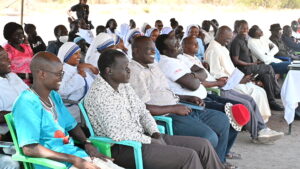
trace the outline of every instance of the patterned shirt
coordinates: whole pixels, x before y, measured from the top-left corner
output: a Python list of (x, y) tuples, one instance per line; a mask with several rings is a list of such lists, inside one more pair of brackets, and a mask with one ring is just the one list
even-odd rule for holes
[(116, 92), (102, 77), (98, 76), (95, 80), (86, 96), (84, 100), (84, 104), (88, 114), (90, 121), (97, 136), (104, 136), (109, 137), (116, 141), (129, 140), (138, 141), (147, 144), (151, 144), (151, 137), (148, 136), (158, 131), (155, 121), (149, 112), (146, 108), (144, 104), (135, 93), (135, 92), (129, 84), (120, 84)]

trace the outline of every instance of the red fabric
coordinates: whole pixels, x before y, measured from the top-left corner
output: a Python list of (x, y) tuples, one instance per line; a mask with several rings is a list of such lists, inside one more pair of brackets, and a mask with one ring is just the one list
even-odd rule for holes
[(236, 122), (241, 126), (243, 126), (249, 122), (250, 118), (250, 113), (246, 107), (244, 105), (240, 104), (237, 104), (232, 106), (232, 115)]
[(31, 73), (30, 68), (30, 63), (32, 59), (33, 55), (33, 52), (29, 44), (23, 44), (19, 45), (24, 49), (24, 52), (19, 51), (9, 44), (5, 44), (4, 48), (8, 54), (8, 56), (11, 61), (11, 71), (15, 73)]

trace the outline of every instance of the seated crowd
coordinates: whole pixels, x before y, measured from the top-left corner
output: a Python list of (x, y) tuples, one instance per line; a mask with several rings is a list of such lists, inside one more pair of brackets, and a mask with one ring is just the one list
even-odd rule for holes
[[(164, 27), (162, 20), (157, 20), (154, 27), (147, 23), (138, 29), (134, 20), (130, 20), (129, 24), (123, 23), (118, 30), (117, 20), (109, 19), (105, 26), (100, 25), (96, 27), (96, 35), (91, 31), (94, 27), (88, 19), (89, 10), (86, 0), (82, 0), (68, 11), (75, 11), (79, 19), (69, 18), (70, 33), (64, 25), (57, 25), (54, 29), (55, 40), (46, 45), (36, 31), (35, 25), (31, 24), (20, 25), (13, 22), (6, 23), (3, 32), (7, 44), (0, 48), (0, 141), (11, 141), (9, 131), (3, 116), (12, 112), (19, 145), (26, 156), (47, 158), (64, 163), (69, 168), (109, 169), (128, 168), (136, 168), (133, 148), (116, 144), (111, 146), (112, 158), (102, 155), (88, 139), (88, 134), (78, 103), (82, 100), (96, 136), (108, 137), (116, 141), (130, 140), (142, 142), (143, 168), (168, 169), (233, 169), (238, 167), (226, 161), (226, 159), (241, 159), (241, 154), (230, 151), (240, 130), (249, 132), (252, 142), (258, 144), (272, 144), (283, 136), (283, 133), (272, 130), (266, 125), (271, 115), (271, 110), (283, 111), (283, 107), (275, 101), (280, 97), (281, 87), (276, 80), (288, 73), (288, 66), (292, 60), (300, 59), (300, 46), (297, 20), (283, 27), (283, 34), (280, 24), (270, 25), (271, 37), (267, 39), (258, 25), (254, 25), (250, 28), (245, 20), (235, 21), (233, 32), (228, 26), (219, 26), (217, 20), (204, 20), (202, 25), (192, 24), (183, 33), (183, 27), (172, 17), (170, 27)], [(174, 135), (160, 134), (154, 116), (165, 116), (172, 119)], [(0, 167), (19, 169), (19, 164), (11, 159), (10, 154), (0, 148)], [(240, 82), (230, 89), (222, 89), (237, 68), (244, 74)], [(33, 165), (37, 168), (48, 168), (40, 165)], [(80, 143), (79, 147), (74, 144), (75, 140)], [(208, 91), (218, 90), (219, 94)]]

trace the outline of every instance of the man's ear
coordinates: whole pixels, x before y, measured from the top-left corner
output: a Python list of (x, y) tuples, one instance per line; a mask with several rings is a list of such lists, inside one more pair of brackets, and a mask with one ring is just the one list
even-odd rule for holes
[(107, 67), (108, 68), (105, 68), (104, 72), (105, 70), (105, 74), (110, 75), (108, 74), (112, 74), (111, 68)]
[(45, 79), (46, 77), (46, 72), (41, 70), (37, 70), (39, 71), (37, 73), (39, 78), (41, 79)]

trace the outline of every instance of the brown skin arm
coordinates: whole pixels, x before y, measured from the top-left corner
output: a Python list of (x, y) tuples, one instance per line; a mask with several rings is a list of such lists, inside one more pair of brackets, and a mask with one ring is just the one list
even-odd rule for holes
[[(88, 144), (84, 144), (84, 147), (86, 151), (92, 158), (95, 157), (99, 158), (105, 161), (107, 160), (105, 159), (113, 160), (113, 159), (101, 154), (98, 152), (97, 148), (95, 148), (92, 144), (86, 143)], [(73, 139), (77, 140), (82, 143), (84, 143), (87, 139), (84, 133), (81, 128), (80, 128), (78, 124), (75, 128), (69, 131), (70, 136), (74, 138)]]
[(191, 67), (191, 70), (194, 74), (195, 72), (196, 78), (198, 78), (201, 82), (205, 81), (205, 80), (207, 77), (207, 75), (204, 69), (199, 67), (200, 66), (194, 65)]
[(183, 87), (189, 89), (187, 90), (191, 90), (194, 91), (198, 89), (200, 85), (201, 84), (199, 79), (192, 74), (194, 73), (189, 73), (187, 74), (186, 74), (177, 80), (176, 82)]
[(179, 96), (181, 101), (184, 101), (192, 103), (200, 106), (205, 107), (205, 102), (201, 99), (197, 97), (193, 96), (181, 95), (177, 95)]
[(4, 115), (8, 114), (9, 113), (11, 112), (9, 111), (0, 111), (0, 123), (6, 123), (5, 118), (4, 120)]
[(159, 106), (155, 105), (150, 105), (146, 104), (146, 107), (150, 112), (153, 116), (160, 115), (168, 114), (169, 113), (173, 113), (179, 115), (188, 115), (191, 111), (192, 110), (187, 107), (183, 105), (178, 104), (176, 105)]

